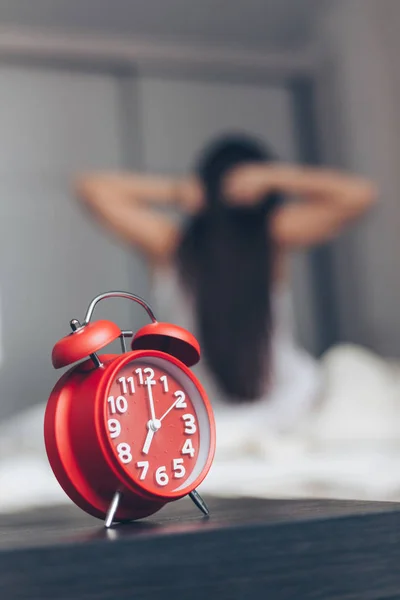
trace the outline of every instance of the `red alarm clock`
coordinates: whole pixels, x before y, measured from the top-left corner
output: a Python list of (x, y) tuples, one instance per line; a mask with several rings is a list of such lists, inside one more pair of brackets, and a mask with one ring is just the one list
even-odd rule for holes
[[(190, 369), (200, 358), (199, 344), (192, 334), (178, 326), (157, 321), (150, 307), (143, 299), (130, 293), (117, 291), (101, 294), (91, 301), (82, 325), (74, 318), (70, 323), (72, 332), (56, 343), (52, 353), (52, 363), (56, 369), (77, 363), (60, 378), (51, 393), (46, 409), (44, 427), (45, 444), (49, 461), (58, 482), (73, 502), (89, 514), (105, 520), (105, 526), (110, 527), (113, 522), (131, 521), (151, 515), (169, 502), (189, 495), (205, 515), (209, 511), (196, 489), (206, 476), (211, 466), (215, 449), (215, 425), (211, 405), (200, 383)], [(152, 322), (136, 332), (122, 331), (115, 323), (105, 320), (91, 321), (94, 308), (99, 301), (111, 297), (127, 298), (140, 304), (147, 312)], [(96, 354), (117, 338), (121, 340), (122, 354)], [(126, 351), (125, 340), (132, 336), (131, 351)]]

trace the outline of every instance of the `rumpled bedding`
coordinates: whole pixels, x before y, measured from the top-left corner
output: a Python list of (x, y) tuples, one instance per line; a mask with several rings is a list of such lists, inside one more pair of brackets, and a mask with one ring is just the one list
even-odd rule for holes
[[(313, 410), (287, 430), (274, 430), (263, 419), (263, 406), (232, 408), (217, 412), (217, 452), (211, 471), (199, 488), (202, 493), (223, 497), (252, 496), (262, 498), (291, 498), (308, 497), (375, 500), (400, 500), (400, 364), (383, 359), (360, 347), (348, 345), (331, 349), (320, 361), (323, 385), (321, 395)], [(48, 464), (43, 441), (43, 421), (45, 405), (41, 404), (13, 417), (0, 425), (0, 512), (9, 512), (71, 502), (60, 487)]]

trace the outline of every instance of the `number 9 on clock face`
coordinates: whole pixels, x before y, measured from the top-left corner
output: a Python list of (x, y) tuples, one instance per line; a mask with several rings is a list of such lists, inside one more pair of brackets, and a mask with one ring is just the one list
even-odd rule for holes
[(190, 370), (180, 363), (158, 356), (144, 356), (133, 359), (117, 369), (111, 380), (105, 399), (104, 412), (104, 423), (107, 441), (115, 464), (133, 483), (152, 495), (171, 498), (183, 496), (201, 482), (209, 470), (214, 453), (214, 426), (212, 414), (207, 397)]

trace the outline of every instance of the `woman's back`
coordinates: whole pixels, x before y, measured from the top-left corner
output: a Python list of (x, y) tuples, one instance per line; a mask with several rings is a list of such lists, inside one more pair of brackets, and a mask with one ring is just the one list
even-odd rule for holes
[[(276, 430), (290, 429), (300, 418), (306, 414), (318, 396), (320, 379), (317, 361), (300, 348), (296, 340), (290, 287), (282, 282), (274, 286), (271, 292), (271, 302), (273, 325), (269, 362), (265, 356), (265, 381), (261, 395), (251, 403), (240, 402), (233, 406), (228, 397), (218, 384), (204, 354), (199, 364), (194, 369), (205, 387), (217, 416), (217, 425), (221, 431), (225, 424), (231, 426), (235, 420), (242, 430), (251, 427), (260, 419), (264, 427)], [(155, 269), (152, 282), (152, 301), (158, 318), (163, 321), (176, 323), (192, 332), (201, 341), (201, 333), (198, 326), (194, 302), (182, 284), (177, 268), (173, 265)], [(247, 309), (251, 310), (251, 300)], [(228, 430), (227, 435), (231, 437)]]

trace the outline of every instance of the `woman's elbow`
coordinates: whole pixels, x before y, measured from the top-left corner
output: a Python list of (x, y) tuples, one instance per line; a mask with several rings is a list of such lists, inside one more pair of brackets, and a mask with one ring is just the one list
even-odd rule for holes
[(352, 195), (352, 199), (348, 204), (348, 211), (346, 211), (350, 220), (359, 217), (361, 217), (370, 210), (378, 203), (380, 196), (378, 186), (372, 182), (364, 182)]
[(360, 204), (361, 212), (367, 211), (377, 204), (380, 198), (378, 185), (373, 182), (367, 182), (364, 187), (360, 196)]
[(72, 187), (74, 194), (78, 200), (84, 204), (92, 204), (96, 196), (97, 187), (96, 183), (95, 178), (90, 175), (80, 175), (75, 178), (73, 182)]

